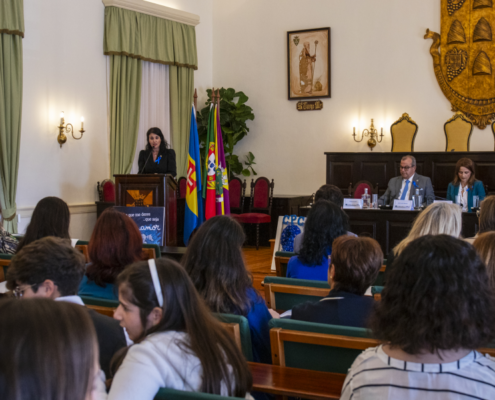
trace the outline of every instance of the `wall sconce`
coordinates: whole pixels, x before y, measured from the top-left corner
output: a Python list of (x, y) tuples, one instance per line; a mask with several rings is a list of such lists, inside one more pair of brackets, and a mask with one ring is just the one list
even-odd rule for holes
[(73, 125), (70, 123), (65, 124), (64, 117), (64, 112), (62, 111), (60, 115), (60, 126), (58, 126), (59, 132), (59, 136), (58, 134), (57, 140), (60, 145), (60, 148), (62, 148), (62, 145), (67, 141), (67, 137), (64, 132), (64, 131), (67, 133), (71, 133), (73, 138), (77, 140), (81, 139), (85, 131), (84, 128), (84, 117), (81, 117), (81, 129), (78, 131), (82, 134), (78, 138), (74, 136), (74, 132)]
[(353, 135), (354, 141), (359, 142), (361, 142), (365, 136), (370, 138), (367, 143), (371, 150), (371, 152), (376, 145), (378, 143), (376, 142), (381, 143), (384, 135), (383, 134), (383, 128), (381, 128), (381, 133), (379, 137), (378, 132), (374, 126), (373, 119), (371, 119), (371, 125), (369, 129), (367, 129), (363, 130), (361, 139), (360, 140), (356, 140), (356, 129), (354, 126), (353, 131)]

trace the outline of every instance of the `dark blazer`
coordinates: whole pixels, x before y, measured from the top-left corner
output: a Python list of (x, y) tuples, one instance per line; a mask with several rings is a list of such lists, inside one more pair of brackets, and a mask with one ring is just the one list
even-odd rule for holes
[(93, 310), (88, 308), (84, 308), (88, 311), (89, 315), (93, 322), (96, 332), (99, 348), (100, 367), (104, 371), (107, 378), (109, 378), (109, 373), (110, 361), (115, 353), (122, 348), (127, 346), (127, 344), (123, 328), (122, 328), (117, 320), (104, 315), (100, 314)]
[[(468, 190), (468, 212), (472, 212), (473, 202), (473, 196), (479, 196), (480, 203), (486, 196), (484, 186), (482, 182), (478, 180), (475, 180), (473, 187)], [(455, 198), (459, 193), (459, 185), (453, 185), (453, 183), (449, 183), (447, 193), (447, 200), (451, 200), (451, 201), (455, 202)]]
[[(434, 202), (434, 193), (431, 181), (431, 179), (415, 173), (413, 178), (415, 183), (410, 183), (412, 186), (407, 200), (411, 200), (416, 188), (419, 188), (423, 195), (423, 202), (426, 202), (428, 205)], [(386, 192), (379, 198), (384, 201), (384, 204), (391, 204), (394, 200), (398, 198), (402, 185), (403, 177), (400, 176), (390, 179)]]
[(150, 150), (144, 150), (140, 151), (139, 156), (138, 162), (139, 168), (139, 173), (152, 174), (170, 174), (175, 177), (177, 175), (176, 160), (176, 155), (174, 149), (166, 149), (165, 152), (160, 152), (157, 158), (162, 157), (158, 163), (153, 161), (153, 157)]
[(365, 328), (374, 305), (374, 299), (369, 296), (362, 296), (343, 291), (331, 290), (328, 296), (318, 302), (306, 302), (293, 308), (291, 319), (309, 322)]

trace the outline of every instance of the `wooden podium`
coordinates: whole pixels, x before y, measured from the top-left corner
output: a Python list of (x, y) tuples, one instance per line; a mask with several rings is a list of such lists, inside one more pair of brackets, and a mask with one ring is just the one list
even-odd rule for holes
[(117, 206), (140, 207), (165, 207), (165, 237), (164, 244), (167, 246), (177, 246), (177, 183), (172, 175), (166, 174), (141, 174), (139, 175), (114, 175), (115, 179), (115, 202)]

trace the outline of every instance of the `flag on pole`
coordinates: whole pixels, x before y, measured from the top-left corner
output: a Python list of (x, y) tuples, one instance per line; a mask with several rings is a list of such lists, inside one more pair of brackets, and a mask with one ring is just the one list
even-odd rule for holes
[(192, 108), (190, 135), (188, 159), (187, 176), (186, 203), (185, 208), (184, 231), (184, 243), (187, 244), (193, 230), (201, 225), (204, 220), (202, 194), (201, 169), (201, 165), (199, 147), (199, 141), (197, 125), (194, 106)]
[(215, 147), (216, 143), (215, 130), (215, 107), (211, 103), (210, 110), (207, 131), (207, 135), (205, 159), (205, 170), (203, 176), (203, 180), (204, 184), (203, 189), (203, 196), (206, 200), (205, 207), (205, 219), (207, 220), (216, 215), (216, 175), (217, 163), (215, 155)]
[(215, 154), (218, 167), (216, 173), (216, 215), (230, 215), (229, 187), (227, 173), (227, 168), (225, 159), (223, 142), (219, 111), (217, 108), (216, 117), (216, 139)]

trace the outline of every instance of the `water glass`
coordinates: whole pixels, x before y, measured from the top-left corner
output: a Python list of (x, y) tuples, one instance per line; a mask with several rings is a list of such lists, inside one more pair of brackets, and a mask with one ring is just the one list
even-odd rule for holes
[(412, 197), (414, 209), (419, 209), (421, 206), (421, 196), (419, 195), (414, 194)]
[(473, 208), (478, 208), (479, 206), (479, 196), (475, 195), (477, 196), (473, 196)]
[(372, 197), (372, 208), (374, 209), (378, 209), (378, 194), (373, 194)]
[(460, 205), (461, 203), (461, 197), (462, 196), (459, 195), (455, 196), (455, 204), (456, 204)]

